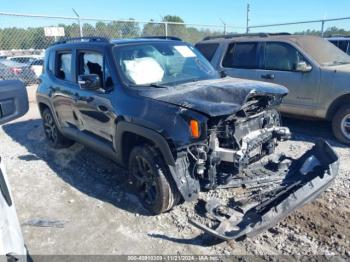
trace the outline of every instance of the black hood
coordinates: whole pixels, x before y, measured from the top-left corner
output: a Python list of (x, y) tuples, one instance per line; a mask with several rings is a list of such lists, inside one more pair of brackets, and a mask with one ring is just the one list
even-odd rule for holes
[(236, 113), (241, 110), (242, 106), (246, 103), (249, 98), (256, 96), (268, 96), (271, 100), (271, 105), (278, 105), (281, 101), (282, 97), (288, 94), (288, 91), (285, 87), (273, 84), (236, 78), (227, 77), (222, 79), (206, 80), (178, 85), (169, 88), (140, 91), (140, 95), (165, 102), (181, 106), (182, 107), (196, 110), (212, 117), (224, 115), (230, 115)]

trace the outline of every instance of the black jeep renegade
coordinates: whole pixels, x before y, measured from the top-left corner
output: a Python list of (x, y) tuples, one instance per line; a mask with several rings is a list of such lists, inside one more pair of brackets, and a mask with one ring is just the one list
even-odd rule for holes
[(278, 142), (291, 138), (288, 128), (280, 126), (280, 117), (276, 109), (289, 90), (278, 85), (226, 77), (215, 71), (208, 61), (192, 46), (175, 38), (155, 38), (112, 40), (97, 37), (68, 39), (54, 44), (46, 50), (44, 69), (37, 92), (37, 99), (47, 140), (55, 148), (69, 147), (75, 141), (90, 147), (128, 168), (131, 181), (145, 207), (155, 215), (169, 210), (178, 203), (197, 199), (201, 191), (242, 187), (255, 189), (244, 202), (231, 201), (229, 206), (214, 198), (206, 203), (207, 218), (218, 222), (207, 224), (195, 219), (191, 220), (194, 225), (222, 239), (233, 239), (259, 231), (272, 225), (298, 207), (315, 198), (327, 187), (337, 174), (338, 158), (326, 141), (318, 141), (314, 147), (298, 159), (293, 159), (287, 156), (273, 154)]

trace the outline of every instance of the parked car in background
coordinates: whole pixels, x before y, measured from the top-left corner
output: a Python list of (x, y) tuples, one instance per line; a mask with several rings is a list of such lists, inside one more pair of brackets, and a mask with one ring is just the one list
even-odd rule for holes
[(33, 62), (35, 60), (39, 58), (43, 58), (42, 57), (35, 55), (23, 55), (21, 56), (17, 56), (7, 57), (7, 60), (10, 60), (18, 63), (29, 64)]
[(349, 55), (350, 55), (350, 36), (336, 36), (338, 37), (332, 37), (326, 39), (336, 46)]
[(37, 82), (37, 78), (36, 75), (33, 70), (31, 70), (30, 66), (23, 63), (20, 63), (6, 59), (4, 60), (0, 60), (0, 79), (5, 80), (13, 80), (15, 79), (20, 80), (26, 84), (27, 85), (33, 84)]
[(34, 60), (30, 63), (30, 66), (31, 70), (35, 73), (36, 77), (38, 77), (42, 74), (43, 68), (44, 58), (38, 58)]
[(246, 35), (231, 35), (212, 37), (208, 37), (195, 45), (212, 64), (218, 70), (230, 76), (279, 84), (288, 88), (289, 92), (279, 109), (282, 113), (299, 116), (326, 119), (332, 122), (333, 133), (339, 141), (350, 145), (350, 57), (326, 40), (315, 36), (301, 36), (285, 34), (250, 34)]

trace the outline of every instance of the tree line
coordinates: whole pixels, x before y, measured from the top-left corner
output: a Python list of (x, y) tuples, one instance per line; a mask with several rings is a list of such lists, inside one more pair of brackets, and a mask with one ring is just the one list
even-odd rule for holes
[[(99, 36), (113, 39), (116, 38), (131, 38), (145, 36), (156, 36), (165, 35), (165, 25), (151, 20), (147, 23), (141, 24), (133, 19), (129, 21), (119, 21), (103, 22), (99, 21), (95, 23), (82, 23), (82, 31), (84, 36)], [(24, 28), (12, 27), (10, 28), (0, 28), (0, 50), (23, 49), (44, 49), (46, 48), (55, 41), (54, 37), (46, 37), (44, 31), (44, 27), (32, 27)], [(209, 35), (223, 34), (219, 27), (217, 30), (201, 29), (180, 24), (168, 24), (167, 29), (168, 35), (179, 37), (189, 42), (194, 43)], [(55, 26), (63, 27), (67, 38), (80, 36), (80, 28), (78, 23), (66, 24), (61, 24), (51, 26)], [(169, 16), (171, 15), (163, 17), (163, 22), (170, 22), (185, 23), (179, 16)]]
[[(129, 21), (119, 21), (103, 22), (99, 21), (95, 23), (82, 23), (83, 36), (100, 36), (110, 38), (131, 38), (145, 36), (152, 36), (165, 35), (165, 24), (156, 23), (152, 20), (145, 24), (141, 24), (133, 19)], [(0, 28), (0, 50), (23, 49), (44, 49), (54, 42), (54, 38), (45, 36), (43, 27), (32, 27), (24, 28), (12, 27), (10, 28)], [(168, 35), (179, 37), (188, 42), (194, 43), (200, 40), (206, 36), (222, 34), (224, 29), (217, 28), (216, 30), (202, 29), (181, 24), (171, 24), (171, 22), (180, 23), (185, 23), (181, 17), (168, 15), (163, 18), (162, 22), (169, 22), (167, 29)], [(62, 24), (52, 25), (63, 27), (65, 32), (65, 37), (79, 37), (80, 33), (80, 28), (77, 22), (70, 24)], [(350, 35), (350, 32), (336, 27), (331, 27), (325, 31), (324, 37), (334, 35)], [(297, 32), (297, 34), (320, 35), (322, 32), (315, 30), (309, 30), (301, 32)]]

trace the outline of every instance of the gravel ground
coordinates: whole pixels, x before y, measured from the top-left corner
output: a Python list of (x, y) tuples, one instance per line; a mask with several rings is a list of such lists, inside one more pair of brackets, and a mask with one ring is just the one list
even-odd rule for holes
[[(255, 237), (240, 241), (210, 245), (207, 237), (188, 223), (187, 216), (193, 214), (193, 204), (187, 203), (157, 217), (149, 216), (129, 189), (125, 179), (125, 171), (95, 152), (78, 144), (73, 145), (70, 149), (56, 150), (50, 149), (46, 144), (37, 108), (33, 97), (34, 87), (29, 87), (30, 99), (30, 111), (19, 120), (2, 126), (0, 130), (0, 154), (6, 163), (19, 218), (26, 243), (31, 254), (170, 254), (263, 255), (311, 255), (340, 256), (345, 259), (350, 257), (350, 228), (348, 220), (350, 216), (350, 179), (349, 148), (336, 142), (326, 122), (286, 119), (284, 123), (295, 133), (293, 140), (283, 143), (278, 150), (295, 155), (300, 155), (312, 146), (312, 142), (318, 137), (327, 138), (340, 156), (340, 172), (334, 184), (315, 201), (296, 211), (273, 228)], [(50, 227), (38, 227), (30, 225), (37, 220), (51, 221)]]

